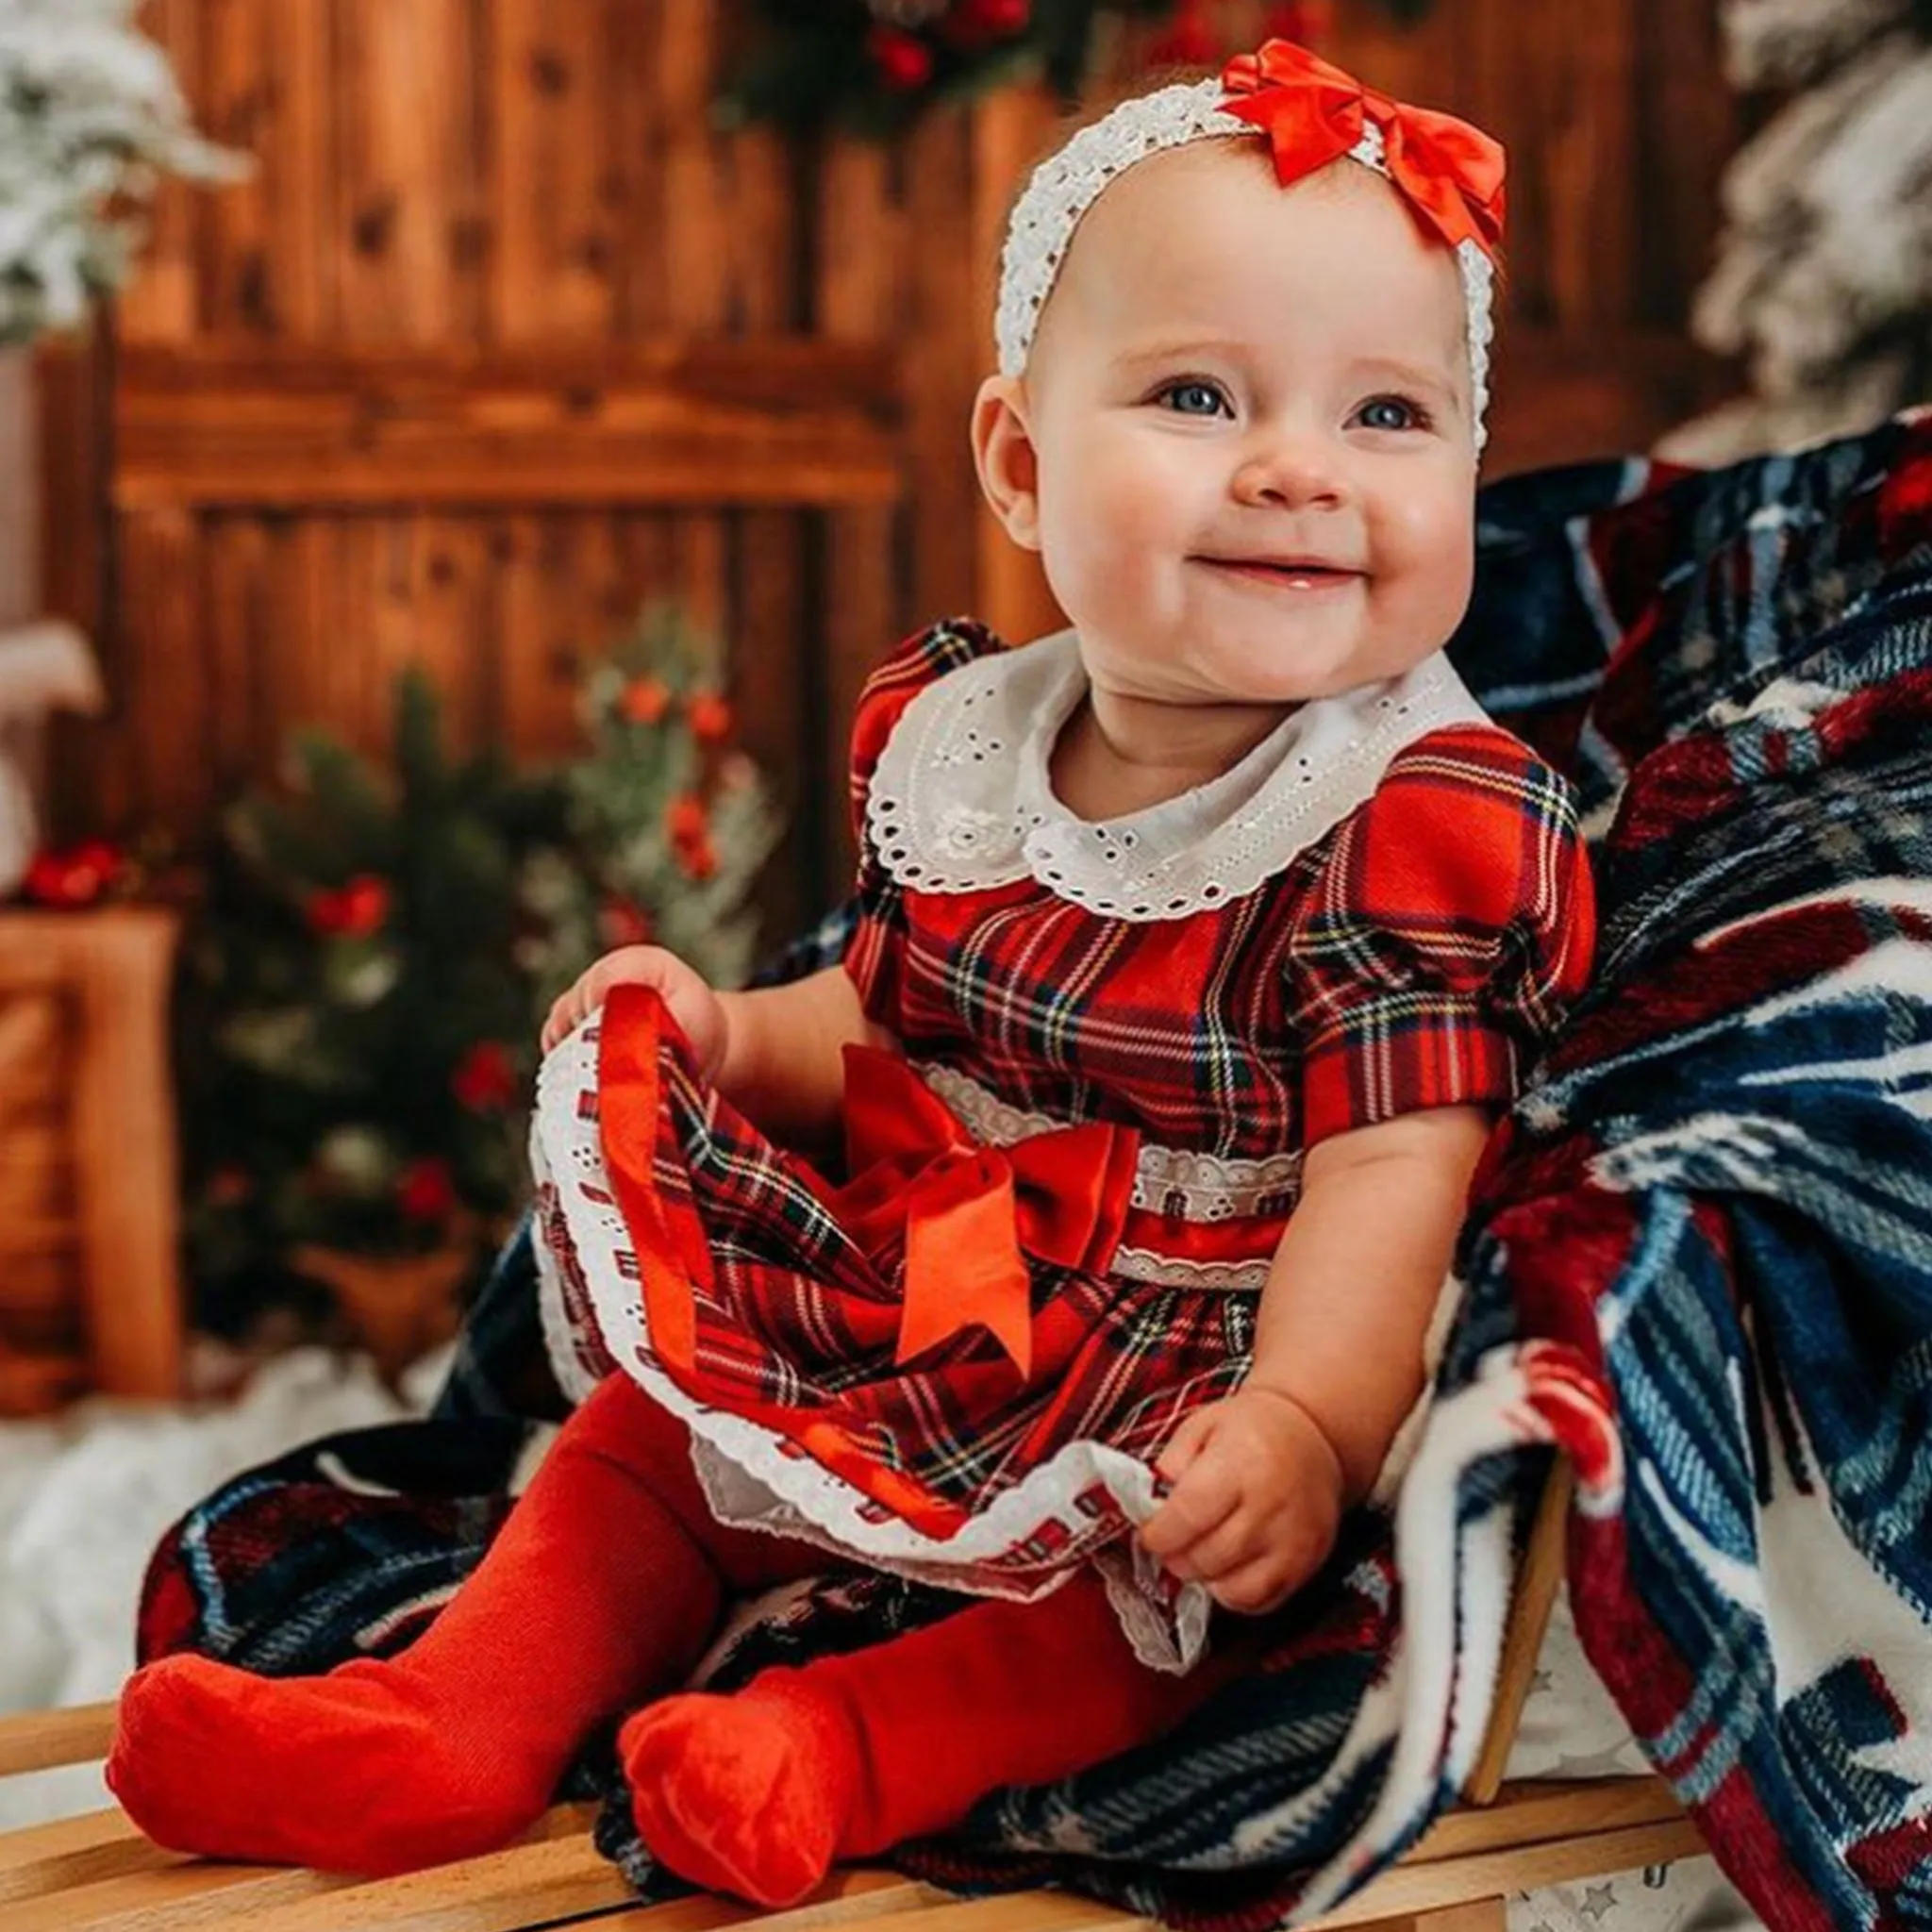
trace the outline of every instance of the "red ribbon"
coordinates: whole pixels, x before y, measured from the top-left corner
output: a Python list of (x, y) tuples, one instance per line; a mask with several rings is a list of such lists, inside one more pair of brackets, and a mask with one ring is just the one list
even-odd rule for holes
[(1352, 152), (1371, 120), (1382, 129), (1389, 175), (1418, 215), (1451, 247), (1472, 239), (1493, 258), (1504, 231), (1506, 158), (1500, 142), (1457, 117), (1395, 101), (1291, 42), (1274, 39), (1228, 62), (1222, 75), (1224, 111), (1256, 126), (1270, 138), (1277, 178), (1285, 187)]
[(1130, 1204), (1139, 1138), (1133, 1129), (1102, 1123), (1046, 1130), (1002, 1149), (978, 1145), (935, 1093), (900, 1058), (867, 1048), (845, 1048), (845, 1114), (849, 1182), (827, 1195), (827, 1204), (860, 1246), (873, 1253), (904, 1238), (903, 1302), (895, 1360), (901, 1365), (971, 1326), (980, 1326), (1000, 1344), (1024, 1379), (1032, 1373), (1032, 1319), (1027, 1256), (1067, 1269), (1104, 1270), (1112, 1257)]

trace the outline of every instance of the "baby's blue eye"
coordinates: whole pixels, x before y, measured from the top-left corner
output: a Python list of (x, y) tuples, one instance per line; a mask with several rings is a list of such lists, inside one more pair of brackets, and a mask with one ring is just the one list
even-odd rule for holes
[(1376, 430), (1398, 431), (1425, 426), (1425, 413), (1415, 404), (1401, 396), (1381, 396), (1370, 399), (1357, 410), (1357, 420), (1366, 427)]
[(1199, 379), (1184, 379), (1167, 385), (1158, 395), (1177, 414), (1207, 416), (1220, 413), (1226, 408), (1226, 399), (1218, 385)]

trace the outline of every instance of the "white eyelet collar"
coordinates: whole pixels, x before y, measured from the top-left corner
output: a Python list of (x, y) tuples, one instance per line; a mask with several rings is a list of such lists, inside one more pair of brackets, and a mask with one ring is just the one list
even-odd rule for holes
[(950, 893), (983, 891), (1030, 876), (1056, 895), (1109, 917), (1141, 923), (1182, 917), (1252, 893), (1372, 796), (1392, 758), (1408, 744), (1445, 726), (1489, 722), (1440, 651), (1401, 677), (1304, 705), (1220, 778), (1119, 820), (1084, 821), (1066, 808), (1051, 791), (1050, 758), (1057, 737), (1088, 688), (1072, 629), (1025, 646), (993, 653), (950, 671), (917, 694), (897, 722), (874, 769), (867, 804), (868, 840), (880, 864), (897, 882), (919, 891)]

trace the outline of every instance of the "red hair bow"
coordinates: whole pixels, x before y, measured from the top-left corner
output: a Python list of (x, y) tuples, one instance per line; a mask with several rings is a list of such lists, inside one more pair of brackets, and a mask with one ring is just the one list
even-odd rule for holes
[(1381, 129), (1389, 175), (1421, 219), (1451, 247), (1471, 239), (1493, 257), (1503, 232), (1505, 156), (1501, 143), (1456, 116), (1396, 102), (1290, 41), (1274, 39), (1228, 62), (1222, 75), (1224, 111), (1252, 124), (1270, 138), (1277, 178), (1286, 186), (1352, 151), (1371, 120)]

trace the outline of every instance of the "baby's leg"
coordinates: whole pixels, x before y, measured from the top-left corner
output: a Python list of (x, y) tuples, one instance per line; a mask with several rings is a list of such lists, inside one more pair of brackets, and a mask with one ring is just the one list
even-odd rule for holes
[(1052, 1781), (1150, 1740), (1186, 1716), (1239, 1667), (1231, 1657), (1208, 1660), (1184, 1677), (1151, 1671), (1135, 1658), (1094, 1574), (1087, 1571), (1053, 1596), (1029, 1606), (987, 1601), (936, 1624), (851, 1655), (766, 1672), (735, 1696), (684, 1694), (660, 1701), (628, 1720), (618, 1739), (641, 1833), (651, 1852), (681, 1877), (774, 1907), (793, 1904), (821, 1883), (835, 1861), (870, 1855), (957, 1824), (978, 1799), (999, 1787)]
[(619, 1374), (609, 1377), (570, 1420), (479, 1566), (419, 1640), (393, 1660), (356, 1660), (322, 1677), (271, 1679), (192, 1655), (166, 1658), (139, 1671), (125, 1689), (108, 1780), (138, 1824), (167, 1846), (210, 1855), (381, 1874), (492, 1850), (541, 1813), (580, 1741), (598, 1722), (686, 1676), (713, 1633), (726, 1592), (808, 1573), (823, 1560), (806, 1545), (717, 1528), (704, 1507), (684, 1426)]

